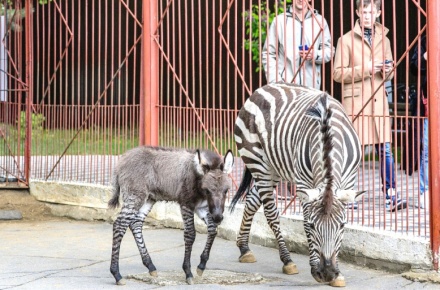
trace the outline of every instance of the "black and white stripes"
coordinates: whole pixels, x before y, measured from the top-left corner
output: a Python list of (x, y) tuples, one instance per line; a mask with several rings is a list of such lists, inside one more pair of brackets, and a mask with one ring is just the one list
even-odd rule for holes
[[(341, 104), (329, 95), (321, 91), (292, 84), (277, 83), (265, 86), (259, 89), (246, 101), (237, 118), (234, 131), (236, 143), (240, 154), (246, 166), (245, 174), (239, 189), (232, 202), (232, 209), (244, 193), (247, 193), (243, 219), (237, 243), (243, 260), (253, 260), (248, 245), (249, 234), (253, 216), (262, 203), (267, 220), (279, 243), (280, 257), (284, 264), (283, 271), (289, 272), (288, 266), (293, 264), (279, 228), (279, 216), (273, 192), (280, 179), (296, 184), (297, 195), (301, 198), (304, 211), (304, 227), (309, 241), (310, 261), (313, 276), (320, 282), (329, 282), (338, 277), (337, 256), (341, 243), (346, 214), (343, 202), (354, 199), (357, 193), (352, 190), (360, 160), (360, 143), (357, 135)], [(249, 189), (252, 178), (255, 185)]]

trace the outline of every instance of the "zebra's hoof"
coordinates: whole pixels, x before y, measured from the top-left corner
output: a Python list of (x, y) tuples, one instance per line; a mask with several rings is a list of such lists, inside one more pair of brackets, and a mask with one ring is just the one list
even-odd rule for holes
[(249, 251), (247, 252), (243, 255), (239, 257), (239, 262), (242, 263), (255, 263), (256, 261), (256, 259), (253, 253), (251, 252), (253, 251)]
[(123, 279), (121, 279), (115, 283), (118, 285), (122, 285), (120, 286), (125, 285), (126, 285), (126, 283), (125, 279), (121, 278)]
[(292, 263), (294, 262), (290, 262), (286, 265), (284, 265), (282, 269), (284, 274), (293, 275), (293, 274), (297, 274), (300, 272), (298, 272), (296, 264)]
[(204, 271), (204, 270), (201, 269), (197, 267), (197, 272), (198, 276), (202, 276)]
[(157, 276), (157, 271), (152, 271), (148, 273), (151, 275), (149, 276), (157, 277), (158, 275)]
[(330, 286), (335, 287), (344, 287), (346, 286), (345, 279), (342, 275), (339, 275), (336, 279), (329, 283)]
[(193, 278), (191, 277), (186, 279), (187, 283), (187, 284), (192, 285), (194, 284)]

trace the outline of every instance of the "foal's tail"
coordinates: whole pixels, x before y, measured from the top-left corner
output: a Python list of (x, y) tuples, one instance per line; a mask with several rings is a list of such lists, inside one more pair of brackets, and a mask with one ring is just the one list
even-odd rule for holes
[(234, 210), (235, 206), (242, 196), (244, 196), (249, 190), (250, 185), (252, 181), (252, 175), (250, 171), (246, 166), (245, 169), (241, 183), (238, 189), (231, 202), (230, 207), (231, 214)]
[(109, 200), (108, 205), (109, 208), (115, 208), (119, 206), (119, 202), (120, 188), (117, 175), (116, 174), (113, 178), (113, 183), (112, 181), (113, 187), (113, 195), (111, 199)]

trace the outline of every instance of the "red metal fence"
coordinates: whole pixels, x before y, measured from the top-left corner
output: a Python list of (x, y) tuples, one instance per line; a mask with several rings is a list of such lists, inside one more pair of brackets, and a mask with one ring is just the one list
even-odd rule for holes
[[(229, 148), (236, 150), (232, 131), (236, 115), (244, 102), (255, 89), (267, 83), (259, 55), (264, 43), (260, 32), (268, 29), (273, 12), (281, 8), (288, 8), (280, 1), (223, 0), (219, 1), (190, 0), (146, 1), (127, 0), (53, 1), (1, 1), (0, 15), (11, 13), (0, 18), (0, 60), (0, 186), (28, 185), (32, 179), (108, 184), (112, 168), (121, 153), (139, 144), (146, 144), (194, 148), (203, 147), (223, 153)], [(394, 77), (390, 83), (379, 88), (387, 91), (392, 123), (392, 151), (395, 157), (396, 189), (410, 206), (400, 211), (388, 212), (385, 208), (385, 198), (381, 191), (383, 184), (379, 177), (379, 161), (369, 147), (364, 148), (365, 157), (362, 163), (356, 188), (367, 191), (358, 209), (349, 210), (350, 223), (425, 238), (430, 236), (430, 211), (412, 206), (419, 198), (419, 173), (408, 174), (409, 165), (401, 166), (403, 157), (419, 165), (420, 143), (413, 143), (411, 158), (408, 149), (415, 139), (407, 138), (412, 129), (408, 123), (421, 123), (425, 117), (411, 116), (409, 98), (411, 84), (417, 92), (422, 87), (418, 78), (409, 73), (411, 52), (420, 44), (420, 36), (426, 29), (426, 1), (406, 0), (383, 1), (380, 21), (388, 28), (394, 62)], [(353, 28), (356, 18), (354, 1), (310, 1), (310, 5), (327, 19), (331, 35), (331, 45), (336, 48), (338, 38)], [(300, 203), (285, 183), (278, 190), (279, 208), (283, 214), (301, 214)], [(322, 88), (341, 101), (342, 85), (333, 81), (334, 58), (322, 67)], [(239, 184), (243, 164), (238, 160), (233, 176), (234, 183)], [(431, 74), (429, 78), (438, 79), (438, 75)], [(256, 19), (254, 28), (248, 27)]]

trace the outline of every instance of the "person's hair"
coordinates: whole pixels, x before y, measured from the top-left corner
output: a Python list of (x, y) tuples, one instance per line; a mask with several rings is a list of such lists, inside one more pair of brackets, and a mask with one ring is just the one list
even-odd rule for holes
[(373, 2), (376, 7), (377, 10), (381, 10), (381, 0), (356, 0), (356, 10), (359, 10), (361, 5), (363, 4), (363, 7), (365, 7), (372, 3)]

